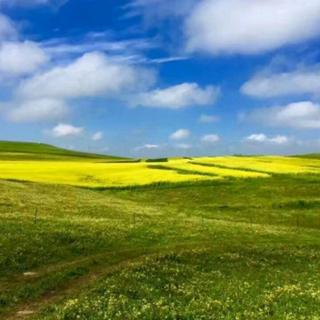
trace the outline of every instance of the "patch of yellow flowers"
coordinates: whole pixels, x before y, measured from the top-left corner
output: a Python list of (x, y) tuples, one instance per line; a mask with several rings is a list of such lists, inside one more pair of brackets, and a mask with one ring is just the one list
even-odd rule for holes
[(0, 179), (9, 179), (30, 181), (57, 184), (67, 184), (76, 186), (95, 187), (111, 187), (134, 186), (148, 185), (153, 183), (178, 182), (206, 180), (210, 179), (210, 177), (192, 174), (188, 175), (180, 174), (172, 170), (150, 169), (147, 163), (102, 163), (54, 161), (16, 161), (12, 162), (6, 161), (0, 161)]
[(196, 172), (201, 174), (205, 174), (214, 175), (221, 177), (249, 178), (264, 177), (269, 177), (267, 173), (254, 172), (243, 170), (219, 167), (202, 165), (201, 162), (196, 159), (195, 161), (178, 160), (174, 160), (170, 161), (166, 167), (168, 167), (179, 170), (186, 170), (192, 172)]
[(214, 165), (221, 167), (244, 170), (249, 170), (268, 173), (281, 174), (288, 174), (311, 173), (320, 173), (320, 160), (300, 158), (289, 157), (269, 156), (245, 157), (240, 157), (230, 156), (228, 157), (216, 157), (198, 158), (197, 161), (203, 164), (207, 164)]
[(0, 179), (27, 181), (55, 184), (65, 184), (77, 186), (92, 187), (115, 187), (138, 186), (161, 183), (175, 183), (222, 179), (227, 177), (242, 178), (266, 178), (273, 174), (292, 174), (307, 173), (320, 174), (320, 160), (284, 157), (265, 156), (263, 157), (214, 157), (187, 159), (172, 159), (165, 163), (149, 163), (145, 162), (129, 163), (112, 163), (90, 162), (62, 161), (0, 161)]

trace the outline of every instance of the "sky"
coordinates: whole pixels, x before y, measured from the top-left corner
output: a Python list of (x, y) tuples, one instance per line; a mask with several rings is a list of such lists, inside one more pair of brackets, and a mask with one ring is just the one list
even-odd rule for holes
[(151, 157), (250, 154), (290, 154), (320, 152), (320, 0), (75, 0), (0, 0), (0, 140), (44, 142), (67, 148), (131, 157)]

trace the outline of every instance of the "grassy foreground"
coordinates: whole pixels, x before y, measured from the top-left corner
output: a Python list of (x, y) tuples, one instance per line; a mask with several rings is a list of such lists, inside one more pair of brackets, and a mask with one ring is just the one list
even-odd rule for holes
[[(71, 186), (67, 184), (47, 184), (19, 181), (0, 181), (0, 319), (74, 320), (137, 319), (320, 319), (320, 176), (317, 172), (320, 161), (315, 159), (289, 159), (251, 158), (250, 168), (244, 167), (248, 162), (241, 158), (231, 164), (229, 159), (202, 158), (190, 160), (194, 163), (179, 160), (153, 164), (158, 168), (145, 168), (184, 175), (195, 174), (206, 178), (202, 180), (131, 188), (101, 190)], [(255, 175), (242, 178), (229, 174), (229, 169)], [(226, 170), (219, 178), (211, 170)], [(281, 160), (282, 169), (275, 173), (275, 161), (279, 165)], [(260, 165), (272, 160), (269, 165)], [(200, 169), (207, 170), (204, 176)]]

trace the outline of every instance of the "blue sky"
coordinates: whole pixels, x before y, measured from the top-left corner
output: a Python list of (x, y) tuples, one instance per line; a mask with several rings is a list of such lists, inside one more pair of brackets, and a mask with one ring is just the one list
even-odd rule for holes
[(46, 142), (65, 147), (127, 156), (144, 157), (234, 154), (287, 154), (319, 151), (320, 147), (320, 50), (320, 0), (229, 0), (34, 0), (0, 0), (0, 140), (18, 140)]

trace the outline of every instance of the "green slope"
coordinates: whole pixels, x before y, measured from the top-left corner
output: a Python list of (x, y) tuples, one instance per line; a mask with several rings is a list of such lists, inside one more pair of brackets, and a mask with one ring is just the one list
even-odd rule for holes
[(120, 160), (124, 158), (105, 155), (88, 153), (76, 151), (69, 150), (57, 147), (52, 145), (41, 143), (26, 142), (6, 141), (0, 141), (0, 160), (21, 160), (46, 159), (66, 160), (71, 159), (86, 159), (109, 160)]
[(313, 159), (320, 159), (320, 153), (312, 153), (312, 154), (296, 155), (294, 157), (304, 158)]

